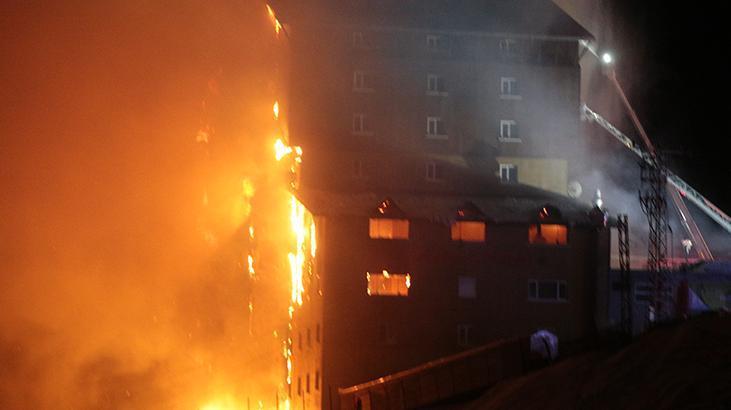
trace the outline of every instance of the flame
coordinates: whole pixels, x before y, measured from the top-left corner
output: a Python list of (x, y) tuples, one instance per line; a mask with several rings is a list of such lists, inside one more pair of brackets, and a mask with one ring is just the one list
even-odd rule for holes
[(411, 285), (411, 277), (407, 272), (405, 280), (405, 285), (407, 289), (409, 289)]
[(271, 19), (275, 29), (275, 32), (278, 36), (282, 29), (282, 25), (276, 17), (276, 15), (273, 10), (269, 5), (266, 5), (267, 11), (269, 15), (270, 19)]
[(248, 270), (250, 278), (255, 278), (256, 274), (256, 273), (253, 266), (254, 262), (253, 256), (250, 253), (247, 257), (248, 263)]
[(285, 145), (283, 141), (281, 139), (277, 139), (274, 146), (275, 152), (275, 157), (277, 161), (279, 161), (284, 157), (292, 153), (293, 151), (292, 147)]
[(275, 119), (279, 120), (279, 115), (280, 111), (279, 108), (279, 104), (276, 100), (273, 106), (273, 112)]
[(302, 295), (304, 291), (303, 274), (305, 258), (304, 254), (305, 238), (307, 230), (305, 224), (305, 208), (292, 194), (291, 201), (290, 224), (296, 240), (296, 245), (295, 252), (290, 252), (288, 256), (289, 258), (291, 273), (291, 302), (301, 306), (303, 302)]
[(228, 395), (223, 397), (216, 399), (200, 407), (200, 410), (243, 410), (244, 406), (237, 404), (236, 400), (232, 396)]

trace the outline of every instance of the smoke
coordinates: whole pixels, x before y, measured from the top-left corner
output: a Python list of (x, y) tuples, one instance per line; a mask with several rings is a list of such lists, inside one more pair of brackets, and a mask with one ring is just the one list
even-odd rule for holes
[[(92, 409), (197, 408), (217, 400), (273, 407), (283, 374), (280, 330), (286, 327), (287, 285), (277, 276), (285, 266), (273, 263), (256, 272), (263, 277), (255, 283), (246, 279), (246, 255), (253, 247), (244, 223), (256, 220), (269, 224), (271, 238), (281, 234), (286, 216), (285, 190), (269, 162), (274, 134), (271, 108), (284, 76), (276, 35), (263, 2), (187, 1), (168, 6), (146, 1), (4, 3), (2, 7), (2, 100), (0, 148), (0, 213), (0, 409)], [(196, 141), (196, 135), (207, 125), (208, 143)], [(254, 211), (256, 201), (269, 202), (266, 213)], [(287, 260), (272, 250), (273, 260)], [(264, 232), (260, 242), (272, 241)]]

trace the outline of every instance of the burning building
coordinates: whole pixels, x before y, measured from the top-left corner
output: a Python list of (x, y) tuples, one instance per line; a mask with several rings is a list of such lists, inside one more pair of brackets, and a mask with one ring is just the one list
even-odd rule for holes
[(296, 196), (314, 216), (318, 249), (309, 288), (305, 286), (304, 297), (317, 302), (296, 312), (292, 328), (291, 406), (334, 408), (338, 389), (499, 338), (548, 328), (567, 340), (592, 334), (601, 316), (597, 287), (604, 285), (609, 255), (609, 234), (602, 216), (568, 198), (574, 148), (579, 152), (580, 41), (592, 36), (550, 1), (426, 1), (318, 2), (323, 7), (295, 4), (281, 5), (282, 21), (290, 36), (292, 66), (290, 127), (293, 141), (304, 149), (301, 187)]

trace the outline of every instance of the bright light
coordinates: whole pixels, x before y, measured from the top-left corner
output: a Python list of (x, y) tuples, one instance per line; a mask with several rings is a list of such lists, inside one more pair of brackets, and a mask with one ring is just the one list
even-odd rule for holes
[(606, 52), (602, 54), (601, 59), (604, 64), (612, 64), (614, 60), (612, 55), (610, 53)]

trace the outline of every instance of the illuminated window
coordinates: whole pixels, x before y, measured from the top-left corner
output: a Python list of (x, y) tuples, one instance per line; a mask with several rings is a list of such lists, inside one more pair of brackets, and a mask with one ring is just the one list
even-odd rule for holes
[(470, 345), (471, 341), (471, 337), (472, 325), (466, 324), (460, 324), (457, 329), (458, 337), (457, 342), (459, 346), (464, 347)]
[(427, 74), (427, 94), (432, 95), (447, 95), (443, 77), (433, 74)]
[(367, 285), (367, 294), (370, 296), (407, 296), (411, 285), (411, 278), (409, 273), (403, 274), (390, 273), (385, 270), (380, 273), (366, 273)]
[(443, 139), (446, 138), (446, 133), (444, 127), (443, 121), (440, 117), (432, 116), (428, 116), (427, 119), (427, 131), (426, 135), (430, 138), (439, 138)]
[(568, 301), (567, 289), (567, 285), (566, 281), (556, 280), (534, 280), (529, 282), (529, 299), (536, 301)]
[(501, 94), (501, 98), (519, 97), (518, 87), (516, 78), (511, 77), (501, 77), (501, 82), (500, 86)]
[(370, 238), (379, 239), (409, 239), (409, 221), (405, 219), (377, 218), (369, 218), (369, 234)]
[(499, 139), (502, 141), (520, 141), (520, 138), (518, 134), (517, 124), (515, 120), (511, 120), (502, 119), (500, 122), (500, 126)]
[(457, 221), (451, 225), (451, 237), (453, 241), (481, 242), (485, 242), (485, 223), (480, 221)]
[(536, 224), (529, 226), (529, 243), (534, 244), (559, 245), (567, 245), (567, 226), (559, 224)]
[(503, 183), (518, 183), (518, 167), (514, 164), (505, 164), (501, 163), (500, 165), (499, 163), (500, 181)]
[(470, 299), (476, 298), (476, 278), (471, 276), (458, 276), (458, 294), (459, 298)]

